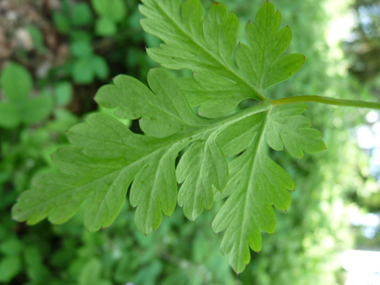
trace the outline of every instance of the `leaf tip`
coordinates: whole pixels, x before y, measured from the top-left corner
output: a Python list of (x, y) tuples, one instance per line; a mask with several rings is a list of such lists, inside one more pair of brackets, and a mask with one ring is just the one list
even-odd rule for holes
[(219, 5), (219, 2), (214, 1), (213, 4), (215, 5)]
[(285, 212), (287, 212), (287, 209), (285, 209)]
[(258, 254), (259, 254), (259, 251), (255, 252)]
[(144, 235), (147, 237), (147, 236), (146, 232)]
[(273, 233), (269, 233), (272, 235), (273, 235)]

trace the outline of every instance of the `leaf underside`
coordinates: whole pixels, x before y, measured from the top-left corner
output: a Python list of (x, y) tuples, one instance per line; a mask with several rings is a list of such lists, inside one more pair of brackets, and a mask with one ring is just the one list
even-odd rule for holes
[[(267, 1), (257, 14), (255, 23), (249, 22), (245, 28), (248, 45), (236, 44), (237, 17), (221, 4), (214, 4), (205, 18), (199, 0), (187, 0), (182, 5), (180, 0), (144, 0), (140, 10), (145, 17), (141, 22), (144, 30), (163, 40), (165, 44), (147, 50), (150, 57), (165, 67), (171, 69), (189, 69), (195, 72), (193, 78), (174, 78), (163, 69), (151, 69), (148, 74), (148, 87), (132, 77), (120, 75), (115, 78), (113, 84), (103, 86), (94, 98), (102, 107), (116, 109), (115, 116), (127, 119), (138, 119), (143, 135), (133, 133), (123, 124), (112, 117), (100, 114), (89, 115), (86, 121), (71, 128), (67, 134), (71, 145), (57, 151), (53, 156), (53, 162), (61, 172), (38, 175), (33, 181), (32, 188), (21, 195), (12, 210), (13, 219), (34, 224), (47, 217), (54, 224), (64, 223), (76, 213), (80, 205), (84, 202), (84, 222), (87, 229), (94, 231), (110, 225), (118, 215), (129, 188), (129, 203), (136, 208), (135, 223), (140, 232), (147, 234), (159, 227), (163, 213), (168, 216), (172, 215), (177, 201), (187, 218), (193, 222), (205, 209), (210, 209), (215, 200), (227, 198), (212, 224), (215, 232), (225, 231), (220, 251), (230, 255), (230, 264), (237, 273), (243, 271), (250, 258), (249, 248), (258, 252), (261, 248), (261, 232), (274, 233), (276, 223), (273, 207), (286, 211), (291, 201), (289, 191), (295, 188), (292, 178), (266, 154), (266, 143), (274, 150), (287, 149), (294, 157), (302, 157), (304, 152), (313, 153), (323, 150), (325, 146), (318, 131), (310, 128), (311, 122), (300, 114), (307, 108), (301, 103), (273, 107), (263, 95), (265, 89), (288, 78), (302, 67), (305, 58), (298, 54), (282, 55), (290, 43), (291, 33), (288, 27), (280, 29), (281, 14)], [(262, 102), (246, 110), (227, 116), (245, 98), (255, 99)], [(235, 160), (227, 164), (226, 156), (236, 156)], [(200, 106), (198, 116), (191, 109)], [(177, 168), (175, 159), (182, 152)], [(177, 183), (182, 184), (177, 195)]]

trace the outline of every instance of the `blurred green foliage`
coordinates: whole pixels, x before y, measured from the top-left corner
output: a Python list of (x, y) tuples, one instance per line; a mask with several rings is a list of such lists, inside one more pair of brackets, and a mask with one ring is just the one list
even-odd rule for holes
[(117, 23), (123, 20), (126, 14), (126, 7), (122, 0), (92, 0), (91, 2), (95, 11), (99, 15), (99, 19), (96, 20), (95, 29), (95, 33), (100, 36), (106, 36), (115, 35), (117, 32)]
[[(352, 193), (360, 197), (374, 182), (373, 178), (363, 179), (362, 174), (367, 172), (368, 157), (357, 147), (349, 132), (350, 128), (363, 122), (363, 115), (351, 110), (310, 104), (306, 114), (323, 134), (329, 151), (296, 160), (285, 153), (272, 152), (271, 155), (296, 181), (296, 192), (292, 194), (293, 202), (287, 213), (276, 211), (278, 226), (273, 236), (263, 234), (263, 250), (257, 255), (252, 255), (253, 261), (243, 274), (235, 276), (229, 267), (227, 258), (218, 251), (221, 235), (214, 236), (210, 226), (220, 205), (216, 204), (210, 211), (203, 214), (194, 224), (185, 219), (178, 208), (170, 218), (164, 217), (160, 229), (147, 237), (138, 232), (133, 223), (133, 210), (125, 203), (121, 213), (112, 226), (97, 233), (90, 233), (84, 230), (81, 212), (68, 222), (60, 226), (52, 225), (45, 221), (32, 227), (10, 220), (10, 209), (20, 192), (28, 188), (34, 175), (46, 171), (55, 171), (49, 155), (68, 142), (63, 132), (82, 119), (80, 115), (97, 109), (92, 100), (97, 88), (119, 73), (129, 74), (145, 82), (148, 69), (155, 65), (145, 54), (144, 46), (156, 46), (160, 41), (143, 33), (140, 27), (136, 0), (95, 0), (90, 1), (61, 1), (61, 7), (52, 16), (52, 24), (70, 47), (71, 57), (62, 65), (53, 68), (41, 79), (15, 62), (9, 62), (1, 72), (0, 123), (0, 284), (78, 284), (82, 285), (107, 284), (195, 284), (344, 284), (344, 275), (338, 259), (340, 253), (353, 245), (353, 238), (349, 233), (350, 228), (348, 212), (353, 206)], [(283, 24), (292, 27), (293, 39), (288, 52), (304, 53), (307, 61), (301, 71), (286, 82), (268, 90), (271, 98), (308, 94), (317, 94), (358, 100), (365, 86), (336, 71), (339, 61), (326, 56), (330, 48), (324, 38), (330, 15), (323, 7), (328, 1), (297, 0), (290, 2), (273, 2), (283, 15)], [(240, 0), (224, 0), (226, 6), (239, 16), (241, 40), (245, 23), (254, 16), (263, 2)], [(43, 33), (35, 26), (29, 25), (28, 31), (39, 54), (47, 50)], [(136, 122), (122, 121), (135, 131), (139, 131)], [(204, 0), (205, 9), (209, 8), (213, 2)], [(190, 75), (187, 70), (179, 75)]]

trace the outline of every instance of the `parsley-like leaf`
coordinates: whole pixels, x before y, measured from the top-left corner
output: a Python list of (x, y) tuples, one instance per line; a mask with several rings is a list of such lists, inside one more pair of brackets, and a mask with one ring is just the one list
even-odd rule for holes
[(181, 1), (143, 0), (144, 6), (140, 6), (140, 12), (148, 18), (140, 20), (145, 31), (161, 39), (166, 43), (157, 48), (147, 48), (148, 55), (163, 66), (172, 69), (189, 69), (195, 72), (194, 80), (185, 78), (181, 79), (180, 86), (192, 106), (200, 106), (199, 114), (206, 117), (219, 117), (232, 111), (241, 100), (248, 98), (263, 100), (263, 90), (270, 86), (287, 79), (301, 68), (304, 62), (304, 56), (299, 54), (292, 54), (279, 58), (289, 45), (291, 38), (290, 28), (286, 27), (278, 31), (281, 21), (281, 15), (270, 2), (266, 2), (256, 16), (256, 24), (249, 22), (246, 27), (246, 35), (249, 45), (239, 44), (236, 53), (236, 60), (240, 70), (236, 69), (233, 62), (233, 57), (236, 45), (236, 38), (238, 22), (236, 15), (228, 12), (227, 8), (222, 4), (214, 3), (204, 20), (202, 5), (198, 0), (186, 0), (181, 7)]
[[(130, 202), (133, 207), (137, 207), (135, 217), (136, 225), (140, 231), (146, 234), (159, 227), (163, 211), (168, 217), (174, 210), (177, 197), (177, 185), (175, 169), (175, 160), (179, 152), (192, 142), (177, 170), (178, 180), (184, 183), (179, 195), (179, 203), (184, 206), (184, 214), (193, 221), (200, 215), (205, 206), (208, 210), (213, 204), (213, 187), (221, 191), (227, 183), (228, 171), (226, 159), (216, 142), (217, 135), (228, 126), (239, 121), (242, 115), (238, 114), (230, 119), (209, 121), (195, 115), (186, 101), (174, 79), (166, 72), (160, 69), (152, 69), (148, 75), (148, 82), (152, 91), (143, 84), (132, 77), (122, 75), (115, 78), (114, 85), (107, 85), (98, 90), (95, 100), (104, 107), (119, 108), (116, 112), (118, 116), (131, 119), (141, 117), (140, 125), (146, 135), (134, 134), (120, 122), (106, 115), (94, 114), (88, 117), (87, 122), (75, 126), (68, 131), (68, 138), (73, 146), (59, 150), (53, 157), (53, 161), (62, 173), (52, 174), (43, 174), (35, 179), (32, 190), (24, 192), (13, 209), (13, 217), (18, 220), (26, 220), (30, 224), (34, 224), (47, 216), (52, 223), (62, 223), (74, 215), (81, 203), (85, 201), (85, 224), (88, 229), (94, 231), (111, 224), (119, 212), (128, 188), (133, 179), (130, 195)], [(254, 108), (254, 112), (260, 112), (269, 108), (269, 104), (263, 104)], [(194, 155), (199, 160), (192, 160)]]
[(239, 157), (230, 163), (230, 179), (223, 194), (227, 194), (231, 195), (227, 200), (218, 213), (213, 223), (213, 228), (215, 232), (225, 231), (221, 246), (221, 251), (225, 254), (230, 254), (230, 264), (234, 269), (238, 273), (244, 270), (245, 266), (250, 260), (250, 255), (249, 248), (255, 251), (261, 251), (261, 235), (260, 230), (270, 233), (274, 232), (276, 224), (275, 216), (272, 205), (279, 209), (286, 210), (291, 201), (289, 190), (294, 188), (294, 182), (288, 174), (265, 154), (263, 139), (266, 119), (264, 119), (255, 135), (255, 139), (248, 149)]
[(325, 144), (321, 139), (322, 135), (318, 130), (309, 128), (311, 124), (310, 120), (300, 114), (306, 110), (306, 106), (302, 103), (294, 103), (296, 104), (277, 106), (270, 113), (268, 123), (266, 130), (266, 138), (269, 146), (276, 150), (282, 150), (284, 145), (291, 155), (295, 157), (303, 157), (303, 150), (308, 153), (312, 153), (319, 152), (325, 149)]
[[(144, 29), (166, 42), (159, 47), (147, 49), (148, 54), (163, 66), (172, 69), (189, 69), (195, 72), (193, 78), (175, 79), (162, 69), (153, 69), (148, 74), (149, 88), (132, 77), (121, 75), (114, 79), (114, 84), (103, 86), (94, 99), (103, 107), (116, 110), (114, 115), (124, 119), (138, 119), (143, 135), (135, 134), (115, 118), (99, 114), (90, 115), (86, 122), (69, 129), (68, 136), (71, 146), (61, 149), (52, 158), (61, 173), (43, 174), (35, 178), (32, 189), (23, 193), (12, 210), (14, 219), (33, 224), (46, 217), (54, 223), (62, 223), (75, 214), (79, 206), (84, 202), (85, 227), (93, 231), (110, 225), (119, 212), (129, 187), (129, 199), (132, 206), (136, 207), (135, 222), (138, 229), (145, 234), (157, 229), (164, 214), (169, 216), (173, 213), (177, 198), (177, 183), (181, 184), (178, 196), (178, 202), (187, 218), (193, 221), (201, 214), (204, 208), (209, 209), (216, 199), (228, 198), (213, 222), (215, 232), (225, 231), (220, 251), (230, 254), (230, 263), (236, 272), (241, 272), (250, 259), (249, 249), (261, 250), (261, 230), (273, 234), (276, 224), (273, 207), (286, 210), (291, 200), (288, 190), (294, 189), (294, 183), (290, 176), (265, 153), (266, 143), (275, 150), (287, 149), (293, 156), (302, 157), (304, 151), (312, 154), (325, 148), (319, 132), (310, 128), (311, 122), (300, 114), (306, 109), (302, 103), (274, 106), (263, 94), (265, 89), (288, 78), (302, 67), (305, 58), (298, 54), (281, 56), (289, 45), (291, 34), (288, 27), (279, 30), (282, 15), (267, 1), (257, 14), (255, 23), (249, 22), (246, 27), (247, 45), (236, 43), (237, 17), (221, 4), (214, 4), (204, 20), (200, 0), (186, 0), (182, 5), (180, 0), (143, 0), (139, 10), (147, 18), (140, 20)], [(245, 98), (257, 99), (261, 103), (225, 117)], [(228, 165), (225, 157), (239, 155)], [(184, 151), (176, 168), (175, 161), (180, 151)], [(199, 106), (199, 117), (191, 110), (195, 106)]]
[(229, 164), (230, 176), (228, 184), (221, 194), (216, 193), (215, 199), (220, 199), (229, 196), (227, 200), (218, 213), (213, 223), (213, 228), (215, 232), (226, 230), (221, 246), (221, 251), (225, 254), (230, 254), (230, 265), (238, 273), (244, 270), (245, 266), (250, 260), (249, 248), (256, 252), (260, 251), (262, 246), (260, 230), (269, 233), (274, 233), (276, 222), (273, 206), (284, 211), (290, 206), (291, 196), (287, 190), (293, 190), (295, 186), (291, 177), (265, 154), (264, 147), (264, 138), (266, 137), (268, 144), (276, 150), (282, 150), (283, 143), (293, 156), (302, 157), (303, 150), (309, 153), (321, 151), (325, 148), (320, 132), (314, 129), (310, 129), (311, 124), (308, 119), (300, 115), (307, 108), (301, 103), (288, 105), (278, 106), (268, 111), (247, 118), (239, 123), (249, 120), (251, 124), (250, 128), (245, 124), (245, 131), (241, 134), (252, 133), (253, 141), (244, 153)]

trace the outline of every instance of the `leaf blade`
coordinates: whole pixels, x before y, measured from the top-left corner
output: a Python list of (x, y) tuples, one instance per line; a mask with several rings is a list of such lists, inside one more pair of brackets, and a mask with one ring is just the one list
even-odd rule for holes
[[(195, 23), (193, 19), (202, 19), (203, 16), (199, 0), (186, 0), (182, 6), (182, 18), (179, 13), (181, 6), (179, 1), (173, 1), (163, 2), (155, 0), (143, 0), (144, 6), (140, 6), (140, 11), (146, 18), (141, 20), (142, 27), (146, 32), (158, 37), (166, 43), (157, 48), (151, 48), (147, 49), (148, 55), (163, 66), (172, 69), (189, 69), (196, 72), (211, 71), (218, 75), (222, 81), (223, 76), (238, 84), (236, 85), (243, 90), (250, 89), (249, 96), (247, 91), (241, 93), (240, 101), (246, 98), (254, 98), (260, 100), (264, 100), (263, 96), (253, 84), (244, 77), (235, 69), (233, 61), (233, 54), (236, 46), (237, 18), (234, 13), (229, 13), (226, 7), (221, 4), (214, 4), (211, 8), (207, 17), (202, 23), (203, 31), (200, 23)], [(186, 22), (184, 19), (190, 19)], [(190, 16), (186, 15), (190, 12)]]
[(322, 135), (318, 130), (310, 128), (311, 124), (310, 120), (305, 117), (300, 115), (302, 113), (307, 109), (304, 103), (295, 103), (295, 104), (276, 106), (270, 113), (268, 125), (266, 133), (266, 138), (269, 146), (276, 150), (281, 150), (285, 147), (293, 157), (303, 157), (303, 152), (312, 153), (323, 151), (326, 147), (322, 139)]
[(221, 251), (225, 254), (230, 254), (230, 264), (237, 274), (242, 272), (250, 260), (249, 248), (255, 251), (260, 251), (262, 246), (260, 229), (269, 233), (273, 233), (276, 223), (274, 212), (272, 208), (272, 204), (277, 208), (285, 210), (289, 206), (291, 199), (290, 195), (287, 189), (293, 189), (294, 183), (290, 176), (264, 153), (264, 135), (266, 120), (264, 120), (259, 130), (257, 130), (254, 141), (244, 154), (234, 160), (231, 164), (230, 179), (223, 194), (229, 196), (227, 200), (214, 219), (212, 226), (216, 233), (226, 230), (221, 245)]

